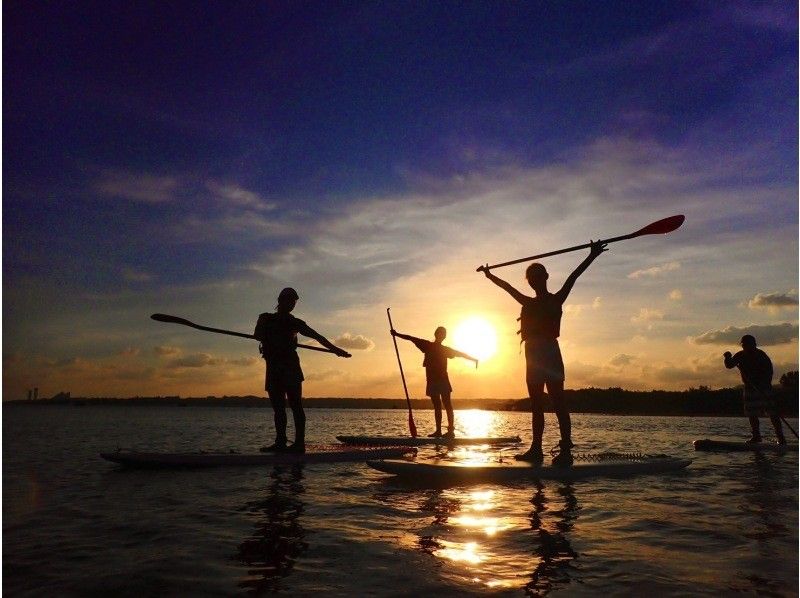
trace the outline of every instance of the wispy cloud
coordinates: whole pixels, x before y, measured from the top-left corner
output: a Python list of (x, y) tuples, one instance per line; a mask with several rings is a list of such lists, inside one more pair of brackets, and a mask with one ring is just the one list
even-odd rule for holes
[(332, 342), (336, 345), (344, 349), (363, 350), (370, 350), (374, 348), (375, 344), (372, 340), (362, 335), (353, 335), (348, 332), (346, 332), (338, 337)]
[(172, 176), (159, 176), (148, 174), (136, 174), (122, 171), (108, 170), (103, 172), (94, 185), (95, 190), (99, 195), (152, 204), (164, 203), (174, 201), (180, 186), (179, 178)]
[(751, 325), (743, 327), (729, 326), (723, 329), (707, 331), (691, 340), (696, 344), (703, 344), (734, 345), (738, 344), (742, 336), (749, 334), (755, 337), (758, 344), (765, 346), (788, 343), (798, 338), (798, 325), (791, 322), (771, 325)]
[(671, 272), (680, 269), (681, 265), (680, 262), (670, 262), (665, 264), (641, 270), (638, 270), (628, 274), (628, 278), (635, 279), (643, 277), (657, 277), (669, 272)]
[(257, 193), (243, 188), (235, 184), (224, 184), (209, 180), (206, 184), (207, 189), (213, 193), (213, 195), (228, 205), (249, 210), (264, 211), (274, 210), (278, 204), (266, 200)]

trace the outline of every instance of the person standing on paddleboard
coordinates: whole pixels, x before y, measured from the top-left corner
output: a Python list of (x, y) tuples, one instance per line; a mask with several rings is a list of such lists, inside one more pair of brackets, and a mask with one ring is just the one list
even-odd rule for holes
[(442, 403), (445, 407), (448, 423), (448, 430), (444, 437), (454, 439), (454, 414), (451, 399), (452, 388), (447, 371), (447, 360), (455, 357), (459, 357), (473, 361), (478, 364), (477, 359), (459, 351), (443, 345), (443, 341), (446, 337), (446, 328), (439, 326), (434, 333), (434, 341), (430, 341), (416, 337), (400, 333), (393, 329), (390, 331), (392, 336), (412, 342), (425, 356), (422, 364), (426, 371), (426, 395), (430, 397), (434, 406), (436, 430), (428, 437), (438, 437), (442, 436), (441, 426), (442, 422)]
[(731, 369), (738, 366), (744, 386), (743, 391), (744, 411), (749, 420), (752, 434), (747, 443), (758, 443), (762, 441), (759, 422), (759, 416), (766, 412), (770, 418), (779, 444), (786, 444), (776, 400), (772, 395), (773, 364), (767, 354), (762, 350), (757, 348), (756, 339), (751, 335), (744, 335), (740, 341), (742, 350), (733, 355), (728, 351), (723, 354), (725, 367)]
[[(265, 387), (273, 409), (276, 438), (274, 444), (261, 448), (261, 452), (278, 451), (305, 453), (305, 416), (302, 404), (302, 382), (304, 378), (297, 352), (297, 334), (312, 338), (338, 356), (347, 358), (352, 357), (349, 353), (337, 347), (310, 327), (304, 321), (290, 315), (300, 297), (293, 288), (284, 288), (279, 294), (277, 307), (275, 313), (260, 313), (253, 335), (260, 341), (260, 351), (266, 362), (266, 374)], [(287, 425), (286, 406), (287, 400), (292, 411), (295, 430), (295, 443), (287, 447)]]
[(526, 382), (532, 405), (532, 444), (528, 451), (514, 458), (537, 463), (543, 462), (542, 439), (544, 428), (544, 416), (543, 401), (545, 384), (558, 420), (561, 438), (559, 443), (560, 451), (553, 459), (553, 465), (572, 465), (571, 419), (563, 393), (565, 376), (563, 362), (558, 341), (563, 305), (577, 279), (600, 254), (607, 250), (606, 242), (591, 242), (589, 255), (569, 276), (560, 290), (551, 294), (547, 288), (548, 272), (541, 263), (530, 264), (526, 271), (526, 279), (535, 293), (535, 297), (529, 297), (492, 273), (487, 265), (481, 269), (489, 280), (510, 294), (522, 307), (520, 319), (521, 341), (525, 343), (526, 370)]

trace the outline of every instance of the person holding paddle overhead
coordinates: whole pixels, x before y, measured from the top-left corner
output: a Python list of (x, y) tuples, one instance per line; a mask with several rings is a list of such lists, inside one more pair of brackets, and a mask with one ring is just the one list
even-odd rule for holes
[(434, 406), (436, 430), (428, 436), (433, 437), (443, 436), (441, 431), (442, 417), (442, 403), (445, 407), (448, 423), (448, 430), (444, 437), (450, 439), (454, 438), (454, 414), (451, 399), (452, 388), (447, 371), (447, 360), (455, 357), (459, 357), (473, 361), (478, 364), (477, 359), (459, 351), (443, 345), (443, 341), (446, 337), (446, 329), (440, 325), (434, 332), (434, 341), (430, 341), (398, 332), (392, 328), (390, 332), (392, 336), (412, 342), (425, 356), (422, 364), (426, 371), (426, 395), (430, 397)]
[[(293, 288), (283, 288), (278, 297), (278, 303), (275, 313), (263, 313), (259, 316), (253, 336), (260, 341), (260, 351), (266, 362), (266, 374), (265, 387), (273, 409), (276, 438), (272, 445), (259, 449), (263, 452), (278, 451), (305, 453), (305, 416), (302, 404), (302, 382), (304, 378), (297, 352), (297, 335), (301, 334), (317, 341), (337, 356), (347, 358), (352, 357), (349, 353), (337, 347), (302, 321), (290, 314), (300, 297)], [(292, 412), (295, 430), (295, 443), (288, 447), (286, 432), (287, 425), (286, 406), (287, 399)]]
[(543, 462), (542, 440), (544, 425), (543, 395), (546, 384), (559, 425), (561, 439), (559, 443), (560, 451), (553, 459), (553, 465), (572, 465), (571, 419), (563, 393), (565, 376), (563, 362), (558, 341), (563, 305), (577, 279), (601, 253), (607, 250), (606, 242), (598, 241), (589, 243), (590, 254), (569, 276), (559, 291), (551, 294), (547, 288), (548, 272), (541, 263), (530, 264), (526, 271), (526, 279), (535, 293), (535, 297), (529, 297), (492, 273), (488, 265), (481, 268), (487, 278), (512, 296), (521, 306), (520, 328), (521, 342), (525, 342), (526, 372), (526, 383), (532, 403), (532, 443), (529, 450), (514, 458), (539, 463)]
[(769, 415), (779, 444), (786, 444), (779, 413), (777, 403), (771, 394), (772, 386), (773, 368), (771, 360), (765, 352), (757, 347), (756, 339), (751, 335), (744, 335), (740, 341), (742, 350), (733, 355), (728, 351), (723, 354), (725, 367), (731, 369), (738, 366), (743, 384), (743, 395), (744, 411), (749, 420), (752, 434), (747, 443), (758, 443), (762, 441), (758, 416), (765, 412)]

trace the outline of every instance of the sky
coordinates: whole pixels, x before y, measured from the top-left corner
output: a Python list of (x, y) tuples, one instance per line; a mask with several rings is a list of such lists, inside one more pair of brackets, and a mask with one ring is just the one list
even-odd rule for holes
[[(302, 350), (306, 397), (403, 397), (403, 389), (386, 316), (388, 306), (398, 331), (430, 339), (439, 324), (449, 329), (445, 344), (474, 352), (496, 343), (496, 352), (479, 363), (450, 360), (453, 398), (519, 398), (526, 395), (514, 300), (475, 271), (477, 267), (630, 233), (661, 218), (684, 213), (685, 224), (672, 233), (616, 242), (579, 278), (565, 305), (560, 338), (568, 388), (617, 387), (635, 390), (735, 387), (740, 378), (722, 366), (722, 352), (738, 350), (739, 337), (750, 332), (774, 361), (776, 376), (798, 368), (798, 18), (796, 2), (134, 2), (30, 2), (3, 3), (3, 166), (2, 170), (3, 400), (22, 399), (35, 386), (42, 398), (63, 391), (86, 397), (263, 395), (264, 366), (255, 342), (152, 321), (152, 312), (176, 315), (204, 325), (252, 334), (258, 314), (274, 310), (279, 290), (290, 285), (301, 295), (294, 315), (353, 355), (351, 360)], [(400, 353), (412, 398), (424, 397), (423, 357), (411, 343), (400, 341)], [(588, 252), (584, 250), (542, 260), (554, 292)], [(493, 271), (531, 296), (522, 264)], [(455, 334), (469, 319), (484, 323), (495, 339)]]

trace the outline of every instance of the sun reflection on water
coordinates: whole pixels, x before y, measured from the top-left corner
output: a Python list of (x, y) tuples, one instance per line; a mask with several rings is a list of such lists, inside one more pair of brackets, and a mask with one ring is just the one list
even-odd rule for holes
[(457, 426), (461, 436), (470, 437), (489, 437), (499, 427), (500, 419), (498, 412), (470, 409), (468, 410), (459, 410), (457, 414)]

